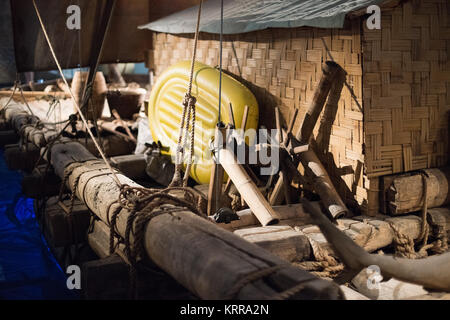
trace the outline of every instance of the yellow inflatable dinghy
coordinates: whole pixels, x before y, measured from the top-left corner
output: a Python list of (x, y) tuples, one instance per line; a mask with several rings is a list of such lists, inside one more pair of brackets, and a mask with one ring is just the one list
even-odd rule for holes
[[(169, 153), (174, 157), (178, 139), (180, 122), (182, 114), (182, 102), (188, 87), (190, 68), (190, 61), (182, 61), (168, 68), (160, 75), (151, 92), (148, 107), (149, 126), (154, 140), (159, 142), (165, 147), (169, 147)], [(211, 154), (209, 145), (211, 137), (213, 137), (218, 117), (219, 70), (199, 62), (195, 62), (194, 69), (192, 95), (197, 98), (194, 153), (196, 161), (191, 168), (190, 176), (199, 183), (204, 184), (209, 183), (212, 163)], [(227, 74), (222, 73), (222, 98), (221, 119), (225, 124), (230, 123), (228, 112), (228, 104), (232, 105), (236, 128), (241, 128), (241, 124), (245, 106), (249, 107), (248, 118), (245, 129), (256, 129), (258, 124), (258, 105), (256, 99), (247, 87)]]

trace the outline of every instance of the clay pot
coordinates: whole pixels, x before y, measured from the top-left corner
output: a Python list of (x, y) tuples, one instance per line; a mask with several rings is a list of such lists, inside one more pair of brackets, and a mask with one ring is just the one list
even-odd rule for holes
[(141, 88), (120, 88), (108, 91), (107, 96), (108, 103), (110, 110), (115, 109), (119, 114), (121, 118), (128, 119), (132, 119), (133, 114), (138, 113), (142, 104), (144, 101), (146, 90)]
[[(83, 110), (83, 114), (87, 120), (92, 120), (100, 118), (103, 112), (107, 90), (106, 82), (104, 76), (102, 72), (97, 72), (93, 84), (92, 91), (92, 95), (89, 103), (87, 107)], [(75, 99), (80, 107), (81, 108), (83, 94), (83, 90), (88, 76), (88, 72), (83, 72), (77, 71), (74, 75), (71, 86), (72, 91), (74, 95)], [(75, 105), (74, 110), (76, 111)]]

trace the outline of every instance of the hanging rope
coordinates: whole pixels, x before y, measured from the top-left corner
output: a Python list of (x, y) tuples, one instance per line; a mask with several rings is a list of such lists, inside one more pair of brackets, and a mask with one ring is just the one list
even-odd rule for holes
[(221, 0), (221, 4), (220, 25), (220, 39), (219, 60), (219, 91), (218, 118), (218, 122), (220, 125), (221, 119), (221, 105), (222, 83), (222, 62), (223, 42), (223, 0)]
[[(32, 0), (38, 18), (43, 32), (50, 49), (51, 53), (56, 64), (59, 72), (63, 80), (69, 91), (71, 97), (74, 103), (76, 110), (85, 126), (88, 128), (87, 122), (83, 114), (80, 109), (80, 108), (66, 79), (63, 73), (59, 62), (57, 58), (43, 22), (35, 1), (36, 0)], [(116, 174), (107, 160), (104, 153), (98, 144), (93, 134), (89, 128), (87, 131), (91, 138), (94, 144), (106, 165), (110, 169), (113, 179), (119, 187), (122, 185)]]
[[(186, 186), (191, 168), (194, 154), (195, 132), (195, 121), (196, 113), (195, 108), (196, 98), (191, 95), (193, 78), (197, 47), (201, 14), (202, 4), (203, 0), (200, 0), (197, 18), (196, 30), (194, 38), (193, 50), (188, 87), (187, 92), (182, 102), (183, 110), (181, 119), (180, 128), (176, 151), (175, 172), (169, 187), (177, 186), (181, 185)], [(189, 132), (189, 122), (190, 118), (191, 135), (190, 148), (190, 152), (184, 177), (182, 182), (181, 179), (181, 173), (183, 165), (184, 151), (184, 147), (186, 144), (187, 136)]]
[[(202, 200), (202, 196), (191, 188), (186, 187), (194, 151), (195, 109), (196, 100), (191, 94), (195, 59), (198, 37), (202, 0), (199, 7), (190, 76), (188, 90), (183, 101), (183, 114), (180, 127), (180, 133), (177, 150), (177, 170), (169, 187), (165, 189), (150, 189), (139, 187), (131, 187), (121, 183), (90, 130), (87, 130), (101, 156), (103, 161), (120, 190), (119, 199), (108, 206), (107, 217), (110, 229), (110, 253), (115, 252), (114, 239), (121, 238), (116, 229), (116, 224), (119, 214), (124, 211), (129, 211), (124, 237), (122, 241), (125, 245), (125, 255), (124, 259), (130, 266), (130, 280), (133, 297), (137, 296), (136, 283), (137, 274), (136, 267), (137, 261), (144, 251), (143, 242), (145, 231), (145, 227), (152, 218), (160, 214), (180, 210), (180, 207), (186, 208), (198, 215), (204, 217)], [(87, 122), (82, 113), (65, 78), (44, 26), (36, 4), (33, 0), (34, 7), (51, 52), (63, 81), (69, 89), (71, 97), (84, 125), (88, 127)], [(180, 180), (181, 163), (178, 154), (184, 152), (180, 142), (186, 142), (190, 123), (191, 131), (190, 158), (188, 162), (188, 166), (181, 186)], [(77, 166), (69, 166), (64, 177), (65, 182)], [(80, 175), (74, 179), (71, 202), (77, 187)], [(180, 198), (169, 193), (177, 190), (184, 192), (184, 198)], [(113, 204), (119, 204), (110, 217), (109, 210)], [(162, 207), (168, 203), (172, 204), (176, 207)], [(133, 231), (134, 240), (132, 245), (131, 236)], [(91, 90), (89, 83), (85, 91)]]

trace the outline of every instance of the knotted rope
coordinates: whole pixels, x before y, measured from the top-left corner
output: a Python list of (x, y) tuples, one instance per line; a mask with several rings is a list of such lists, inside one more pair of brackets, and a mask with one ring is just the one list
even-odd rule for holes
[[(187, 92), (182, 102), (183, 110), (180, 124), (180, 128), (176, 151), (176, 156), (175, 173), (169, 187), (178, 186), (187, 186), (188, 179), (192, 164), (194, 155), (195, 131), (196, 109), (195, 111), (196, 98), (191, 95), (192, 89), (193, 78), (197, 47), (200, 21), (202, 4), (203, 0), (200, 0), (197, 19), (196, 30), (194, 40), (189, 79), (188, 88)], [(190, 127), (190, 137), (189, 156), (185, 173), (183, 178), (181, 181), (181, 172), (183, 167), (184, 149), (189, 131), (189, 125)]]
[[(195, 214), (206, 219), (205, 215), (202, 211), (202, 197), (192, 189), (188, 187), (172, 187), (164, 189), (151, 189), (122, 185), (120, 192), (119, 199), (111, 204), (108, 209), (114, 204), (118, 204), (109, 219), (109, 211), (108, 216), (110, 231), (110, 254), (114, 253), (117, 247), (114, 243), (117, 237), (119, 243), (124, 243), (125, 247), (125, 261), (130, 265), (130, 292), (133, 298), (137, 298), (137, 277), (136, 266), (138, 259), (143, 258), (145, 253), (144, 242), (146, 226), (153, 218), (161, 214), (167, 213), (171, 213), (182, 210), (186, 208)], [(124, 211), (130, 212), (127, 219), (124, 237), (120, 236), (117, 230), (117, 221), (119, 214)], [(170, 193), (176, 191), (184, 191), (184, 198), (180, 198)], [(134, 237), (134, 241), (130, 241), (132, 232)], [(168, 206), (169, 203), (174, 206)]]
[[(423, 201), (421, 213), (421, 229), (417, 241), (418, 242), (423, 241), (420, 248), (416, 253), (414, 239), (403, 233), (392, 223), (389, 223), (394, 233), (393, 241), (395, 250), (397, 256), (412, 259), (418, 259), (427, 257), (429, 249), (438, 254), (446, 252), (448, 249), (448, 242), (446, 230), (440, 225), (435, 223), (429, 218), (428, 205), (428, 176), (426, 172), (421, 172), (423, 188)], [(431, 231), (435, 240), (435, 241), (427, 245)]]

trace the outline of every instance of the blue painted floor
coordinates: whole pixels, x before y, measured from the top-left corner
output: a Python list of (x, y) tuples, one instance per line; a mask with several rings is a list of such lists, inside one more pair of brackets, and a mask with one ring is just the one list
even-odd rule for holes
[(78, 299), (78, 294), (66, 288), (66, 275), (60, 267), (49, 250), (38, 226), (33, 208), (33, 200), (21, 196), (21, 173), (14, 171), (10, 171), (6, 166), (2, 150), (0, 150), (0, 299), (36, 299), (40, 300), (51, 299)]

